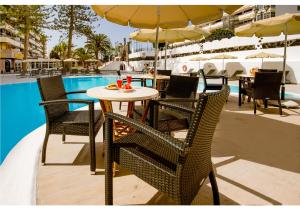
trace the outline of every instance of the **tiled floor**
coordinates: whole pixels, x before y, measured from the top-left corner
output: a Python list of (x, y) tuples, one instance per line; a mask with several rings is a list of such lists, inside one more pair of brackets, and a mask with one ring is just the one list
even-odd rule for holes
[[(300, 109), (288, 110), (284, 108), (284, 116), (279, 116), (277, 107), (270, 107), (266, 110), (260, 108), (256, 117), (250, 104), (245, 104), (239, 108), (236, 97), (231, 97), (225, 106), (215, 133), (212, 149), (212, 159), (215, 165), (222, 205), (243, 205), (254, 204), (258, 205), (275, 204), (300, 204)], [(97, 175), (89, 175), (88, 138), (68, 136), (67, 143), (61, 144), (61, 136), (51, 136), (48, 144), (47, 157), (48, 165), (39, 167), (38, 176), (37, 203), (41, 205), (50, 204), (89, 204), (104, 205), (104, 166), (102, 154), (102, 130), (97, 134)], [(121, 168), (119, 173), (114, 179), (114, 203), (122, 205), (131, 204), (174, 204), (174, 202), (140, 179)], [(206, 182), (195, 198), (192, 204), (199, 205), (212, 204), (210, 185)], [(175, 136), (183, 136), (184, 132), (175, 134)]]

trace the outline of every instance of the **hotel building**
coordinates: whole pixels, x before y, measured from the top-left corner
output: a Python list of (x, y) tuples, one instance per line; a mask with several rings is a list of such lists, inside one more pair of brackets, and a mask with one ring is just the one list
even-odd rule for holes
[[(0, 25), (0, 74), (6, 73), (10, 73), (17, 72), (21, 70), (21, 63), (24, 57), (23, 53), (24, 49), (24, 35), (17, 30), (11, 25), (5, 23)], [(29, 47), (28, 58), (37, 58), (42, 57), (42, 45), (40, 41), (40, 37), (32, 32), (31, 31), (29, 41)]]

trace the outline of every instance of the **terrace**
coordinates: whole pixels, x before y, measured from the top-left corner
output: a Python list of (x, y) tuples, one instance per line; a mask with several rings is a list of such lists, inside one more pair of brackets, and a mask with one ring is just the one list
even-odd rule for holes
[[(236, 94), (232, 94), (224, 108), (214, 136), (212, 148), (212, 160), (214, 164), (222, 205), (271, 205), (286, 204), (291, 205), (299, 204), (300, 188), (300, 179), (299, 162), (300, 156), (299, 129), (300, 123), (299, 119), (300, 113), (299, 109), (283, 109), (284, 116), (278, 115), (278, 108), (270, 106), (266, 109), (260, 108), (257, 115), (253, 115), (252, 103), (246, 103), (238, 108)], [(89, 175), (89, 150), (87, 137), (67, 136), (66, 143), (62, 144), (60, 135), (50, 135), (47, 151), (47, 162), (46, 166), (41, 166), (39, 159), (39, 149), (44, 137), (44, 125), (30, 135), (27, 144), (35, 144), (37, 154), (28, 154), (33, 152), (28, 150), (24, 157), (30, 159), (35, 156), (37, 162), (33, 163), (33, 167), (37, 170), (29, 182), (37, 186), (28, 196), (32, 198), (32, 202), (41, 205), (60, 205), (64, 204), (77, 205), (83, 205), (87, 204), (104, 205), (104, 160), (102, 154), (103, 149), (102, 128), (96, 136), (96, 155), (97, 162), (96, 175)], [(126, 170), (121, 168), (114, 180), (114, 203), (119, 205), (132, 204), (162, 205), (175, 203), (172, 200)], [(212, 205), (212, 199), (210, 185), (206, 179), (205, 185), (199, 191), (192, 205)], [(287, 85), (287, 92), (300, 93), (299, 85)], [(1, 79), (2, 83), (10, 80), (10, 83), (20, 81), (12, 75), (6, 75), (5, 80)], [(113, 103), (114, 109), (121, 114), (126, 114), (126, 103), (123, 103), (122, 111), (118, 110), (118, 103)], [(18, 176), (22, 183), (29, 178), (25, 173)], [(7, 187), (13, 188), (19, 184), (7, 182), (2, 187)], [(172, 133), (177, 137), (185, 136), (185, 131)], [(23, 78), (22, 82), (34, 81), (34, 78)], [(21, 192), (14, 197), (14, 202), (20, 198)], [(229, 81), (229, 85), (235, 85), (237, 81)], [(26, 161), (21, 157), (20, 163)], [(4, 198), (10, 194), (9, 189)], [(100, 108), (98, 103), (95, 108)], [(8, 197), (6, 202), (11, 202)], [(21, 167), (27, 168), (26, 164)], [(18, 157), (14, 160), (18, 162)]]
[[(296, 140), (299, 136), (299, 119), (300, 111), (284, 109), (285, 117), (279, 117), (277, 108), (265, 110), (254, 116), (249, 104), (237, 109), (237, 97), (231, 96), (224, 109), (213, 140), (212, 151), (213, 163), (215, 164), (222, 205), (258, 205), (299, 204), (300, 188), (300, 176), (299, 165), (300, 143)], [(37, 205), (62, 205), (67, 204), (74, 205), (100, 205), (104, 205), (104, 160), (100, 154), (103, 150), (102, 129), (96, 137), (97, 165), (97, 172), (95, 176), (89, 175), (89, 158), (88, 139), (72, 136), (68, 136), (65, 144), (61, 145), (61, 137), (53, 135), (49, 141), (47, 161), (50, 163), (45, 166), (39, 166), (37, 181)], [(114, 203), (119, 205), (132, 204), (145, 204), (149, 205), (168, 204), (175, 204), (172, 200), (126, 170), (121, 169), (114, 179)], [(212, 199), (210, 185), (206, 184), (198, 193), (192, 204), (197, 205), (212, 205)], [(186, 132), (177, 132), (175, 136), (183, 136)], [(116, 103), (114, 109), (118, 110)]]

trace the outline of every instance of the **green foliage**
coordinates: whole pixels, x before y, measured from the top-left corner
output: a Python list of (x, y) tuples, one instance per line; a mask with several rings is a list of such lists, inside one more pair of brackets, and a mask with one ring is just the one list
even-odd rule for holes
[(67, 53), (67, 49), (68, 47), (66, 42), (63, 41), (61, 42), (55, 46), (53, 48), (50, 53), (50, 58), (54, 58), (62, 60), (66, 59)]
[(92, 56), (90, 52), (85, 48), (77, 48), (76, 50), (75, 48), (74, 54), (73, 52), (74, 57), (80, 61), (82, 63), (86, 60), (90, 59), (91, 57), (92, 59)]
[(0, 6), (1, 19), (1, 23), (7, 23), (11, 25), (23, 34), (24, 34), (24, 59), (27, 59), (28, 54), (29, 42), (29, 37), (31, 31), (37, 34), (42, 34), (42, 29), (47, 27), (48, 25), (47, 19), (50, 17), (49, 8), (45, 6), (39, 5), (14, 5), (12, 6)]
[[(92, 25), (93, 22), (97, 20), (97, 16), (95, 14), (91, 9), (89, 6), (79, 5), (53, 5), (53, 11), (58, 15), (54, 19), (52, 26), (53, 29), (62, 31), (63, 33), (67, 33), (67, 31), (71, 28), (73, 29), (75, 34), (85, 34), (89, 29)], [(72, 21), (70, 20), (73, 19)]]
[(43, 32), (40, 36), (40, 41), (42, 45), (42, 50), (43, 58), (47, 58), (46, 57), (47, 41), (48, 39), (47, 34), (46, 36)]
[(90, 33), (87, 38), (87, 41), (85, 46), (88, 50), (94, 54), (96, 59), (98, 60), (99, 59), (98, 56), (100, 52), (102, 55), (107, 54), (107, 51), (110, 51), (112, 47), (111, 44), (111, 42), (108, 36), (104, 34), (98, 34)]
[(234, 36), (234, 34), (231, 30), (225, 29), (217, 29), (213, 31), (209, 36), (205, 38), (205, 41), (209, 41), (220, 40), (226, 38), (230, 38)]
[(55, 5), (54, 7), (53, 5), (53, 10), (56, 15), (56, 17), (55, 17), (52, 25), (52, 29), (58, 30), (62, 32), (63, 32), (63, 34), (68, 36), (68, 50), (67, 57), (71, 57), (71, 50), (72, 40), (73, 34), (78, 35), (84, 35), (90, 32), (92, 27), (92, 23), (97, 20), (97, 17), (95, 13), (91, 10), (90, 6), (78, 5)]

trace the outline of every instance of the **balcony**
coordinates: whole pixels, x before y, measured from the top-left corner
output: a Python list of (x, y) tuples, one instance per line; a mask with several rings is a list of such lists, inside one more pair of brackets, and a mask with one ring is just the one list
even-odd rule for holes
[(208, 30), (211, 31), (225, 27), (224, 26), (224, 25), (222, 21), (214, 23), (213, 23), (207, 26), (203, 27), (204, 30)]
[(12, 38), (13, 37), (8, 37), (4, 35), (1, 35), (0, 38), (0, 43), (7, 43), (13, 46), (14, 47), (23, 49), (24, 47), (24, 46), (20, 41), (20, 40)]
[(241, 15), (237, 16), (237, 20), (240, 21), (245, 21), (246, 20), (255, 18), (255, 12), (254, 11), (250, 11), (250, 12), (245, 13)]
[(15, 49), (11, 49), (9, 50), (1, 50), (0, 57), (1, 58), (8, 58), (19, 59), (23, 59), (23, 54), (19, 51), (21, 50)]

